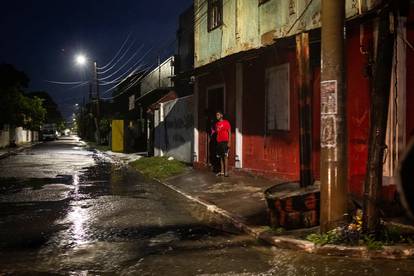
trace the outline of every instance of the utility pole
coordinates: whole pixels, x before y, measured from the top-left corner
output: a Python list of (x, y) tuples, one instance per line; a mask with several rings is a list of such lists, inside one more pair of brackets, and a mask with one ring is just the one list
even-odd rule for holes
[(378, 228), (380, 222), (379, 203), (382, 187), (383, 168), (384, 150), (386, 149), (385, 140), (386, 134), (391, 81), (394, 46), (394, 22), (390, 22), (391, 10), (389, 5), (385, 5), (385, 7), (381, 9), (378, 20), (378, 35), (376, 56), (374, 66), (374, 73), (371, 93), (370, 124), (369, 144), (367, 170), (364, 189), (363, 216), (363, 230), (368, 233), (375, 232)]
[(84, 118), (87, 116), (87, 112), (86, 111), (86, 116), (85, 115), (86, 103), (85, 96), (83, 96), (82, 104), (81, 109), (81, 127), (79, 128), (80, 134), (79, 136), (84, 139), (85, 139), (86, 135), (85, 136), (86, 130), (86, 119)]
[(347, 153), (346, 102), (346, 84), (344, 59), (345, 13), (345, 0), (322, 0), (322, 26), (321, 81), (321, 203), (320, 218), (321, 232), (326, 232), (340, 225), (345, 222), (347, 211), (347, 197), (348, 193), (347, 184)]
[(94, 81), (96, 92), (96, 115), (95, 119), (96, 131), (96, 143), (99, 144), (100, 144), (100, 100), (99, 83), (97, 71), (97, 65), (96, 60), (93, 64), (93, 70)]

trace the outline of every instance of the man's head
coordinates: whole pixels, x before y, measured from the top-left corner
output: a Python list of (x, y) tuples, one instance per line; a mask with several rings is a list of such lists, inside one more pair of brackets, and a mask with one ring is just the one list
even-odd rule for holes
[(223, 119), (223, 112), (221, 111), (216, 111), (216, 119), (219, 121)]

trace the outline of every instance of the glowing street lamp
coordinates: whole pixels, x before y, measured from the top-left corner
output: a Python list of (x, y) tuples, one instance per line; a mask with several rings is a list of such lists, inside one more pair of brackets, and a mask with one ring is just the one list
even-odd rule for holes
[[(96, 118), (97, 124), (99, 127), (100, 117), (100, 107), (99, 84), (97, 68), (97, 64), (96, 62), (97, 61), (93, 62), (93, 82), (95, 86), (97, 99), (96, 102)], [(75, 56), (75, 61), (77, 65), (83, 67), (87, 66), (88, 62), (88, 58), (83, 54), (81, 53)], [(100, 144), (100, 131), (98, 126), (96, 129), (96, 142)], [(76, 122), (75, 117), (72, 121)]]
[(82, 54), (78, 54), (75, 58), (75, 61), (77, 65), (82, 66), (86, 65), (87, 61), (87, 60), (86, 56)]

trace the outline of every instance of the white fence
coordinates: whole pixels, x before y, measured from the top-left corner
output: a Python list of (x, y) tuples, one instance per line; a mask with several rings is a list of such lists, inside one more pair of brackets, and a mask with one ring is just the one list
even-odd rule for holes
[(36, 131), (27, 130), (22, 128), (23, 127), (18, 127), (13, 130), (11, 129), (6, 125), (0, 130), (0, 148), (6, 147), (10, 145), (10, 142), (14, 140), (14, 142), (18, 145), (30, 142), (35, 142), (39, 140), (39, 133)]
[(193, 111), (193, 96), (189, 96), (165, 102), (160, 104), (160, 108), (155, 111), (154, 118), (154, 156), (171, 156), (180, 161), (190, 163), (192, 162), (194, 124)]
[(10, 135), (9, 128), (6, 126), (4, 126), (0, 131), (0, 148), (2, 148), (8, 146), (10, 142)]

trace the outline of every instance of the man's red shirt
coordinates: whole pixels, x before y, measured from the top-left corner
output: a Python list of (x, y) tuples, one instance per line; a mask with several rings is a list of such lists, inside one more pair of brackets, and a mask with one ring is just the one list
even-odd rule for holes
[(215, 129), (215, 130), (217, 133), (217, 141), (218, 143), (223, 142), (228, 142), (229, 140), (229, 133), (231, 129), (231, 127), (230, 123), (226, 120), (224, 120), (216, 122)]

